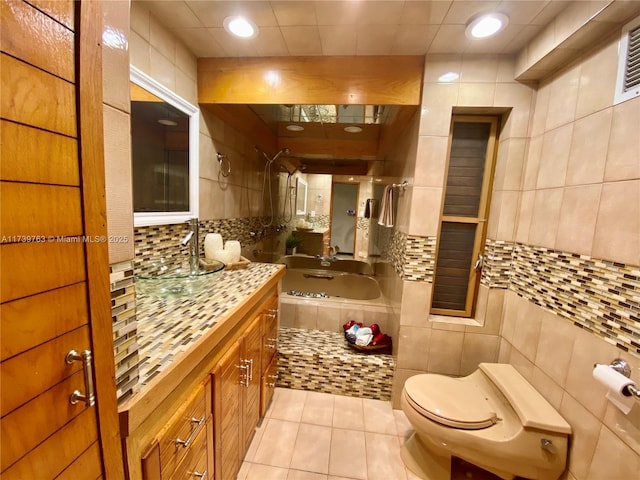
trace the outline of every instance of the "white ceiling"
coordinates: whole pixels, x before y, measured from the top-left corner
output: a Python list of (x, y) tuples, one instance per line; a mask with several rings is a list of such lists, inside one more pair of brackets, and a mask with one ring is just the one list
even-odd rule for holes
[[(276, 1), (146, 0), (133, 0), (144, 4), (156, 18), (180, 39), (199, 57), (243, 57), (333, 55), (419, 55), (441, 53), (514, 54), (524, 46), (571, 2), (554, 0), (509, 0), (499, 1), (437, 0), (353, 0), (345, 1), (323, 0)], [(486, 11), (497, 11), (507, 14), (510, 19), (508, 27), (493, 38), (472, 41), (466, 38), (464, 31), (467, 23), (473, 16)], [(243, 14), (260, 27), (258, 37), (249, 40), (231, 37), (222, 26), (225, 16)]]

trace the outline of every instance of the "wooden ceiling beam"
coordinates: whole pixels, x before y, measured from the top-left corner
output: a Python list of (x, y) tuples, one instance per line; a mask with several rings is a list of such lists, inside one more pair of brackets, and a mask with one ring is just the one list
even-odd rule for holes
[(198, 58), (198, 100), (200, 104), (335, 104), (346, 105), (357, 104), (380, 105), (420, 105), (424, 60), (424, 56), (320, 56), (316, 57), (210, 58)]

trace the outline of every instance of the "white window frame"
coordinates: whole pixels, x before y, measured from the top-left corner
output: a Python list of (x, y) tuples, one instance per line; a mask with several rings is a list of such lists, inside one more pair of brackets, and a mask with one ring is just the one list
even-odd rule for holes
[(130, 81), (143, 88), (189, 116), (189, 210), (180, 212), (134, 212), (134, 227), (143, 226), (171, 224), (184, 222), (192, 218), (198, 218), (199, 209), (199, 108), (193, 105), (164, 86), (151, 77), (131, 64), (130, 69)]

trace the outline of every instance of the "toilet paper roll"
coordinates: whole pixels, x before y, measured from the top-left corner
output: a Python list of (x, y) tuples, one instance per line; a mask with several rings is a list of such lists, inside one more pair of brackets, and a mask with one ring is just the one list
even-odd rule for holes
[(608, 390), (606, 398), (618, 408), (626, 415), (633, 408), (634, 399), (624, 394), (625, 388), (635, 384), (631, 379), (619, 373), (608, 365), (598, 364), (593, 371), (593, 377), (600, 383), (605, 386)]
[(214, 254), (217, 250), (223, 250), (223, 243), (221, 235), (216, 233), (210, 233), (205, 235), (204, 247), (205, 259), (215, 259)]
[(228, 240), (225, 244), (224, 249), (232, 253), (232, 262), (237, 262), (240, 260), (241, 252), (241, 246), (239, 241), (233, 240)]
[(231, 263), (233, 263), (233, 252), (223, 249), (219, 249), (214, 252), (214, 259), (219, 261), (227, 265)]

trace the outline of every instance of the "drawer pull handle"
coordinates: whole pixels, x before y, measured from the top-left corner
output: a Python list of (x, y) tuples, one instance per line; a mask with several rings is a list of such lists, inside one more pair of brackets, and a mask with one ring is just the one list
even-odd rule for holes
[(253, 359), (243, 359), (242, 362), (246, 364), (244, 365), (248, 365), (248, 367), (246, 366), (243, 368), (248, 368), (248, 381), (252, 381), (253, 379), (253, 374), (252, 376), (253, 370)]
[(82, 394), (79, 390), (76, 390), (70, 395), (69, 400), (71, 404), (75, 405), (80, 401), (85, 402), (86, 406), (95, 406), (95, 397), (93, 379), (92, 352), (89, 350), (85, 350), (80, 353), (72, 349), (67, 354), (65, 358), (65, 362), (70, 365), (75, 361), (80, 361), (83, 365), (83, 369), (86, 392), (86, 394)]
[(277, 385), (276, 384), (275, 382), (270, 382), (266, 384), (268, 385), (266, 386), (273, 388)]
[(277, 318), (278, 310), (276, 309), (270, 309), (266, 312), (268, 312), (266, 315), (267, 317), (273, 319)]
[(190, 419), (191, 424), (196, 424), (196, 428), (193, 429), (186, 440), (184, 440), (177, 438), (175, 442), (176, 447), (181, 446), (184, 448), (188, 448), (201, 429), (205, 423), (205, 415), (199, 419), (194, 417)]
[(194, 478), (198, 478), (203, 480), (206, 479), (207, 473), (206, 469), (205, 471), (201, 473), (197, 471), (195, 471), (193, 472), (193, 476)]
[(242, 373), (240, 377), (240, 385), (247, 387), (249, 386), (249, 381), (248, 372), (249, 366), (247, 365), (236, 365), (237, 368), (241, 370), (241, 371), (245, 369), (246, 373)]

